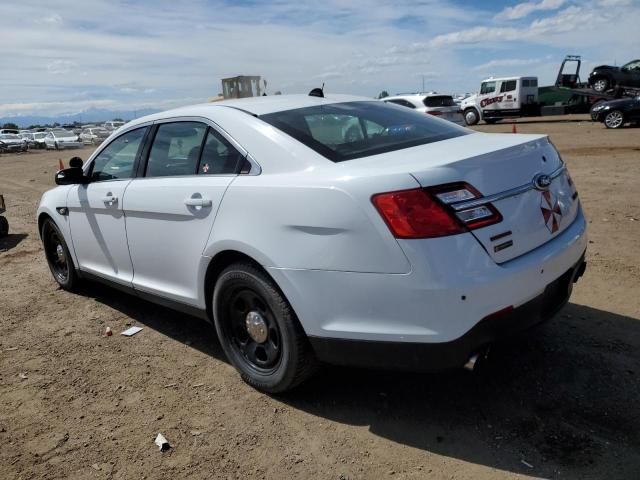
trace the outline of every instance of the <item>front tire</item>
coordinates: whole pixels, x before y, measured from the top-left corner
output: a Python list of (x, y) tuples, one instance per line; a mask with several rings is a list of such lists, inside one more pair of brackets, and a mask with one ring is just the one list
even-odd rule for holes
[(624, 115), (621, 111), (617, 110), (613, 110), (606, 115), (604, 119), (604, 123), (607, 128), (611, 129), (615, 129), (619, 128), (623, 126), (625, 122)]
[(465, 123), (469, 126), (476, 125), (479, 121), (479, 115), (477, 111), (473, 108), (470, 108), (464, 111), (464, 115)]
[(50, 218), (47, 218), (42, 225), (41, 236), (45, 253), (50, 270), (55, 280), (62, 289), (69, 291), (73, 291), (78, 285), (78, 277), (73, 264), (72, 258), (64, 238), (57, 226)]
[(596, 79), (593, 84), (593, 89), (597, 92), (601, 93), (604, 92), (610, 88), (610, 83), (608, 79), (603, 77)]
[(239, 262), (228, 267), (220, 274), (213, 293), (213, 309), (215, 326), (220, 343), (228, 359), (238, 371), (245, 382), (257, 389), (269, 393), (280, 393), (294, 388), (314, 373), (317, 368), (317, 361), (306, 336), (291, 306), (272, 280), (263, 270), (249, 262)]

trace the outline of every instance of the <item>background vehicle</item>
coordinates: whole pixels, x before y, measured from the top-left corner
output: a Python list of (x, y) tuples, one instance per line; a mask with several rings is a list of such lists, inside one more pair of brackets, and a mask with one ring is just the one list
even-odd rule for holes
[(497, 338), (550, 317), (567, 302), (573, 283), (584, 272), (585, 222), (576, 190), (558, 153), (546, 136), (482, 134), (417, 112), (358, 97), (290, 95), (244, 99), (182, 108), (134, 120), (97, 149), (84, 167), (76, 157), (55, 177), (58, 187), (44, 194), (38, 212), (38, 223), (51, 273), (62, 288), (73, 289), (81, 277), (109, 282), (141, 296), (213, 320), (224, 352), (248, 383), (268, 392), (284, 391), (297, 385), (315, 370), (318, 360), (330, 363), (420, 369), (459, 367)]
[(601, 93), (611, 89), (621, 87), (640, 88), (640, 60), (634, 60), (620, 67), (605, 65), (595, 67), (589, 76), (588, 83), (595, 91)]
[(19, 134), (19, 130), (13, 129), (0, 129), (0, 134)]
[(0, 134), (0, 141), (1, 143), (0, 148), (6, 151), (28, 151), (28, 145), (26, 140), (17, 134), (9, 133)]
[(125, 122), (123, 121), (117, 121), (113, 120), (115, 121), (109, 121), (104, 123), (103, 126), (106, 130), (111, 131), (113, 131), (119, 128), (125, 124)]
[(417, 111), (426, 113), (433, 115), (460, 125), (464, 125), (464, 120), (460, 106), (457, 104), (451, 95), (443, 95), (435, 93), (429, 93), (425, 94), (400, 94), (386, 97), (381, 100), (387, 103), (392, 103), (414, 109)]
[(562, 62), (554, 85), (538, 87), (538, 77), (511, 77), (489, 78), (482, 81), (480, 92), (465, 99), (461, 103), (466, 123), (471, 126), (484, 119), (487, 123), (493, 123), (506, 118), (511, 118), (590, 113), (593, 106), (600, 102), (620, 97), (637, 95), (640, 91), (629, 89), (620, 89), (614, 92), (595, 93), (587, 84), (581, 82), (579, 74), (581, 63), (581, 56), (568, 55)]
[(625, 123), (636, 122), (640, 122), (640, 96), (635, 97), (615, 100), (599, 103), (593, 110), (597, 121), (604, 123), (607, 128), (615, 129), (622, 127)]
[(62, 129), (53, 129), (48, 132), (44, 139), (45, 141), (46, 149), (52, 149), (77, 148), (82, 146), (78, 136), (72, 132)]
[(103, 128), (95, 127), (83, 129), (79, 136), (79, 137), (83, 144), (88, 145), (97, 145), (101, 144), (104, 140), (110, 136), (111, 132)]
[(33, 135), (34, 142), (35, 146), (35, 148), (42, 149), (46, 149), (46, 144), (45, 139), (47, 135), (47, 132), (35, 132)]
[(38, 146), (35, 140), (34, 133), (30, 132), (20, 132), (20, 137), (24, 139), (27, 143), (28, 148), (37, 148)]

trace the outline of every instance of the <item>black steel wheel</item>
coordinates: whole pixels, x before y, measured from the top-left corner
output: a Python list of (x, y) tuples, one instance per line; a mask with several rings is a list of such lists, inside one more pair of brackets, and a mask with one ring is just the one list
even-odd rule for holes
[(608, 79), (604, 77), (600, 77), (593, 82), (593, 89), (597, 92), (601, 93), (607, 91), (610, 86), (609, 80)]
[(260, 390), (270, 393), (277, 393), (292, 389), (311, 375), (317, 369), (317, 362), (304, 332), (293, 310), (273, 281), (260, 267), (248, 262), (242, 262), (231, 265), (222, 272), (216, 283), (213, 294), (213, 309), (215, 326), (221, 344), (229, 360), (238, 371), (245, 382)]
[(43, 224), (41, 232), (41, 236), (46, 258), (51, 272), (54, 278), (61, 288), (68, 290), (74, 289), (78, 280), (71, 256), (63, 236), (59, 229), (51, 219), (46, 219)]

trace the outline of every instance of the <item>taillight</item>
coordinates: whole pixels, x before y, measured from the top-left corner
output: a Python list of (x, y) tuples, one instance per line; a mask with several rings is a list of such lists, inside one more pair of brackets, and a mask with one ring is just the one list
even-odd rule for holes
[(427, 111), (428, 114), (435, 116), (441, 116), (442, 114), (442, 112), (438, 111)]
[(372, 197), (372, 201), (396, 238), (433, 238), (456, 234), (501, 222), (503, 217), (492, 204), (482, 202), (482, 195), (473, 187), (465, 183), (456, 183), (423, 189), (422, 188), (378, 194)]

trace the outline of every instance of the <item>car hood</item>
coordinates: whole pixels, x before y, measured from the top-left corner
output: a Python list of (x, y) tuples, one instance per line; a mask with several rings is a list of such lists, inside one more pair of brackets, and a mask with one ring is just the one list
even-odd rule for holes
[(622, 107), (627, 106), (629, 103), (634, 101), (634, 99), (632, 98), (622, 98), (624, 99), (619, 99), (607, 101), (600, 104), (603, 107), (612, 107), (610, 108)]
[(594, 68), (592, 73), (598, 71), (606, 70), (613, 71), (619, 71), (620, 69), (620, 67), (607, 65), (601, 65)]

